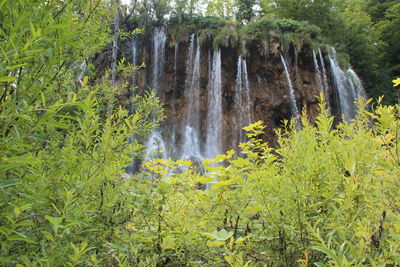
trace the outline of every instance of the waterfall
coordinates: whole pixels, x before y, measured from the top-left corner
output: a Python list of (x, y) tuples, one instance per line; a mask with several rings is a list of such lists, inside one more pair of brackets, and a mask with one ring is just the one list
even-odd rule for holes
[(184, 141), (182, 151), (182, 158), (189, 158), (193, 157), (198, 158), (203, 158), (201, 151), (200, 138), (200, 67), (200, 44), (198, 38), (195, 34), (192, 34), (188, 54), (186, 65), (185, 95), (187, 105), (184, 132)]
[[(164, 70), (165, 56), (166, 30), (165, 26), (159, 26), (154, 29), (152, 44), (153, 46), (153, 51), (152, 64), (150, 85), (155, 92), (158, 97), (159, 93), (160, 95), (162, 78)], [(147, 158), (167, 158), (167, 153), (164, 140), (163, 141), (162, 133), (160, 129), (155, 129), (151, 134), (146, 144), (146, 152)], [(153, 152), (156, 151), (156, 153)]]
[(325, 97), (327, 104), (328, 110), (331, 110), (330, 103), (330, 99), (328, 90), (329, 90), (327, 74), (326, 75), (326, 70), (324, 60), (320, 49), (318, 49), (318, 53), (319, 59), (321, 65), (322, 73), (322, 79), (323, 83), (322, 83), (324, 91)]
[(319, 91), (323, 93), (326, 103), (327, 110), (329, 111), (331, 110), (329, 100), (328, 90), (328, 86), (326, 72), (323, 59), (320, 50), (318, 51), (320, 60), (320, 63), (322, 68), (322, 72), (321, 72), (315, 51), (313, 49), (312, 53), (314, 66), (316, 82), (318, 87)]
[(209, 76), (208, 91), (208, 103), (207, 126), (206, 149), (206, 153), (207, 157), (212, 158), (221, 153), (222, 147), (221, 148), (222, 118), (222, 103), (221, 80), (221, 53), (220, 48), (214, 52), (212, 59), (212, 65), (211, 76)]
[(347, 76), (345, 72), (340, 68), (337, 58), (336, 52), (334, 48), (332, 48), (332, 52), (330, 56), (329, 56), (333, 77), (336, 92), (337, 92), (341, 113), (343, 114), (345, 121), (351, 121), (355, 116), (356, 111), (356, 107), (354, 103), (354, 100), (357, 96), (353, 85), (351, 80)]
[[(318, 49), (319, 58), (322, 70), (323, 84), (324, 89), (327, 93), (328, 91), (328, 81), (326, 71), (324, 60), (320, 49)], [(326, 96), (327, 98), (329, 94), (327, 94)]]
[(349, 68), (347, 71), (347, 75), (351, 82), (355, 92), (357, 98), (363, 98), (364, 100), (366, 99), (366, 95), (365, 90), (360, 79), (353, 69)]
[[(174, 59), (173, 86), (172, 113), (175, 119), (177, 117), (176, 106), (176, 101), (177, 95), (176, 97), (177, 91), (177, 61), (179, 49), (179, 44), (177, 41), (174, 46)], [(177, 128), (177, 124), (176, 119), (174, 123), (172, 126), (172, 130), (170, 138), (171, 143), (171, 147), (170, 148), (171, 154), (175, 152), (176, 136)]]
[(312, 50), (313, 64), (314, 65), (315, 77), (316, 81), (319, 91), (324, 93), (325, 95), (324, 85), (323, 87), (321, 76), (321, 72), (318, 63), (316, 55), (314, 50)]
[[(132, 61), (132, 66), (134, 67), (138, 67), (139, 63), (139, 43), (137, 37), (132, 37), (131, 42)], [(132, 74), (132, 86), (137, 86), (137, 70), (135, 69)]]
[(250, 86), (248, 77), (247, 66), (246, 60), (239, 55), (237, 65), (237, 71), (235, 93), (235, 101), (236, 107), (238, 114), (238, 125), (240, 128), (239, 141), (244, 143), (245, 137), (243, 132), (242, 127), (249, 125), (251, 122), (251, 114), (250, 91)]
[(269, 46), (268, 42), (264, 41), (262, 41), (263, 46), (264, 60), (266, 63), (269, 55)]
[(179, 49), (179, 44), (177, 41), (174, 46), (174, 74), (173, 78), (174, 96), (175, 96), (176, 87), (177, 81), (177, 60)]
[(157, 95), (160, 93), (161, 87), (162, 78), (164, 69), (165, 57), (166, 30), (166, 26), (159, 26), (154, 29), (152, 44), (153, 46), (152, 70), (151, 77), (151, 81), (150, 85), (152, 90), (153, 88)]
[[(132, 66), (137, 67), (139, 63), (138, 52), (138, 44), (139, 46), (138, 40), (136, 37), (132, 37), (131, 42), (132, 62)], [(137, 167), (138, 159), (131, 155), (132, 160), (130, 164), (126, 169), (128, 173), (134, 173), (137, 171)], [(132, 74), (132, 87), (138, 86), (137, 85), (137, 70), (134, 70)], [(134, 145), (135, 141), (135, 136), (131, 136), (127, 138), (128, 143)], [(132, 115), (135, 111), (135, 107), (133, 103), (130, 103), (129, 108)], [(131, 97), (134, 97), (134, 88), (132, 88), (131, 95)]]
[(289, 91), (289, 95), (291, 111), (292, 115), (294, 118), (298, 118), (300, 114), (299, 115), (299, 110), (298, 110), (294, 93), (294, 91), (287, 64), (283, 56), (281, 55), (280, 57), (283, 65), (284, 67), (285, 75), (288, 83)]
[(148, 140), (146, 144), (146, 157), (147, 159), (151, 159), (158, 158), (167, 159), (166, 145), (165, 144), (162, 137), (160, 130), (156, 129), (158, 130), (153, 131)]
[(86, 58), (85, 61), (82, 62), (77, 69), (78, 69), (79, 73), (77, 77), (77, 79), (80, 83), (81, 85), (83, 82), (83, 78), (84, 78), (86, 73), (88, 72), (89, 68), (86, 62)]

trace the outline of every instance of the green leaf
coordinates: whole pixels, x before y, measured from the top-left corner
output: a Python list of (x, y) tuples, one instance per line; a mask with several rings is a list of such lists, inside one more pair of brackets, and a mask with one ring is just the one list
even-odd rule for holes
[(224, 245), (225, 243), (225, 241), (207, 241), (207, 245), (210, 247), (219, 247)]
[(32, 243), (30, 244), (36, 243), (33, 240), (20, 233), (16, 233), (16, 234), (9, 237), (7, 239), (11, 241), (22, 241), (28, 243)]
[(324, 253), (325, 254), (331, 259), (334, 260), (335, 263), (339, 263), (340, 261), (338, 257), (335, 253), (335, 251), (330, 249), (326, 247), (319, 246), (316, 246), (312, 248), (314, 249)]
[(214, 239), (216, 240), (223, 241), (228, 240), (232, 235), (233, 237), (233, 232), (228, 232), (224, 229), (223, 229), (219, 231), (214, 231), (211, 233), (204, 233), (202, 234), (210, 239)]
[(43, 107), (47, 106), (46, 105), (46, 98), (43, 92), (42, 91), (40, 92), (41, 98), (41, 99)]
[(12, 186), (17, 185), (22, 183), (20, 182), (11, 181), (9, 182), (5, 182), (7, 183), (0, 184), (0, 189), (1, 189)]
[(25, 204), (25, 205), (18, 207), (14, 207), (14, 211), (15, 217), (17, 217), (24, 211), (30, 208), (31, 206), (31, 204)]
[(13, 82), (17, 80), (17, 79), (16, 77), (4, 76), (2, 77), (0, 77), (0, 82)]
[(11, 164), (18, 165), (25, 165), (23, 164), (30, 165), (36, 165), (40, 163), (41, 162), (40, 160), (33, 157), (27, 156), (14, 156), (16, 157), (11, 157), (6, 159), (7, 162)]
[(62, 218), (58, 217), (52, 217), (47, 215), (43, 216), (52, 224), (53, 230), (56, 235), (57, 233), (57, 232), (60, 226), (61, 221), (62, 223)]

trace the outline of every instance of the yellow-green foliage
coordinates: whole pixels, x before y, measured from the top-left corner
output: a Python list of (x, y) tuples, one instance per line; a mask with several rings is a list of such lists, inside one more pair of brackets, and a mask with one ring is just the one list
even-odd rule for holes
[[(333, 118), (329, 116), (321, 104), (321, 112), (316, 121), (316, 125), (311, 125), (304, 116), (302, 120), (304, 128), (297, 132), (293, 122), (277, 132), (280, 149), (273, 150), (258, 138), (264, 127), (258, 122), (246, 128), (250, 141), (241, 145), (243, 157), (235, 156), (233, 151), (203, 162), (207, 172), (203, 175), (188, 162), (175, 162), (158, 160), (147, 164), (148, 182), (158, 195), (150, 198), (159, 219), (152, 222), (159, 232), (157, 241), (153, 233), (153, 241), (141, 241), (148, 248), (159, 246), (159, 253), (175, 264), (201, 265), (210, 264), (216, 265), (247, 266), (294, 266), (299, 263), (303, 266), (314, 264), (318, 266), (377, 266), (400, 263), (399, 191), (400, 161), (398, 148), (400, 123), (396, 116), (400, 107), (380, 106), (372, 114), (361, 107), (358, 117), (351, 124), (345, 123), (332, 130)], [(137, 217), (130, 222), (131, 232), (126, 234), (137, 240), (147, 234), (151, 236), (151, 231), (141, 227), (150, 220), (145, 216)], [(209, 190), (199, 190), (202, 185), (210, 185)], [(154, 249), (148, 256), (155, 254)]]
[(400, 78), (397, 78), (393, 80), (393, 85), (394, 83), (393, 87), (399, 86), (400, 84)]
[[(265, 128), (260, 121), (247, 127), (249, 141), (240, 145), (241, 156), (232, 151), (203, 162), (204, 171), (200, 166), (189, 161), (176, 161), (156, 159), (144, 163), (141, 173), (131, 177), (124, 174), (123, 169), (129, 161), (129, 147), (125, 138), (144, 119), (137, 114), (125, 121), (126, 111), (120, 109), (104, 122), (98, 116), (97, 102), (92, 95), (85, 99), (49, 107), (46, 116), (40, 120), (46, 127), (46, 132), (38, 132), (42, 127), (31, 125), (29, 111), (20, 118), (33, 129), (35, 142), (29, 147), (15, 136), (8, 136), (1, 144), (5, 153), (0, 162), (0, 173), (9, 178), (0, 185), (2, 203), (0, 212), (1, 262), (3, 266), (22, 264), (29, 266), (85, 265), (102, 266), (297, 266), (381, 266), (400, 263), (400, 206), (399, 187), (400, 167), (399, 138), (400, 122), (398, 118), (399, 106), (379, 106), (372, 112), (365, 110), (361, 102), (358, 116), (353, 122), (340, 124), (336, 130), (332, 128), (333, 117), (328, 116), (324, 103), (314, 125), (310, 124), (304, 114), (302, 120), (303, 130), (296, 130), (294, 121), (287, 122), (284, 128), (277, 131), (279, 148), (272, 149), (259, 138)], [(78, 108), (74, 116), (60, 116), (61, 110)], [(41, 135), (53, 138), (47, 141), (39, 139)], [(12, 156), (15, 150), (22, 154)]]

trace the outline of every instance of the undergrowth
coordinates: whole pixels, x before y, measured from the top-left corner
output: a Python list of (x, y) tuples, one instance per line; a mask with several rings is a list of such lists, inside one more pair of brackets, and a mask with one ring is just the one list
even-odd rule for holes
[[(286, 123), (284, 128), (277, 131), (279, 148), (274, 150), (259, 138), (265, 127), (259, 121), (245, 128), (248, 133), (248, 142), (240, 144), (242, 157), (231, 151), (204, 162), (205, 174), (190, 162), (155, 159), (145, 163), (143, 172), (131, 177), (127, 176), (121, 171), (127, 162), (122, 149), (125, 145), (123, 123), (115, 128), (122, 111), (117, 113), (100, 126), (86, 126), (85, 118), (97, 114), (91, 107), (94, 101), (90, 97), (84, 102), (74, 104), (85, 110), (83, 117), (71, 121), (70, 129), (59, 133), (64, 135), (64, 142), (57, 139), (49, 141), (56, 157), (50, 155), (50, 150), (2, 159), (0, 172), (5, 175), (14, 177), (13, 182), (1, 185), (1, 265), (20, 265), (53, 266), (61, 264), (103, 266), (107, 265), (130, 266), (297, 266), (394, 266), (400, 262), (399, 186), (400, 168), (398, 106), (377, 106), (372, 113), (364, 109), (361, 101), (358, 116), (350, 123), (342, 123), (336, 129), (332, 128), (333, 118), (329, 116), (323, 103), (315, 125), (310, 124), (305, 114), (302, 119), (303, 129), (297, 131), (293, 121)], [(209, 184), (207, 190), (200, 189)]]

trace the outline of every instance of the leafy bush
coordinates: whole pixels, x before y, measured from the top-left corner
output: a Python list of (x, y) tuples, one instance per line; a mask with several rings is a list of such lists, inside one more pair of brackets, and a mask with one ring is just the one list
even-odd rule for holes
[[(148, 179), (159, 195), (155, 205), (159, 218), (153, 221), (159, 234), (153, 233), (152, 244), (141, 243), (147, 249), (141, 260), (159, 254), (158, 263), (175, 265), (182, 264), (186, 265), (275, 266), (315, 265), (320, 266), (349, 266), (397, 264), (400, 260), (400, 247), (397, 241), (400, 237), (398, 183), (400, 161), (397, 155), (399, 121), (396, 115), (400, 107), (379, 106), (373, 114), (367, 111), (361, 107), (357, 118), (351, 124), (343, 123), (336, 129), (332, 129), (333, 118), (329, 116), (323, 104), (315, 126), (310, 124), (304, 115), (302, 120), (304, 127), (298, 132), (293, 121), (277, 132), (280, 146), (275, 152), (257, 137), (262, 134), (264, 126), (259, 122), (245, 128), (249, 133), (249, 141), (241, 145), (243, 157), (234, 156), (234, 151), (203, 162), (207, 173), (202, 175), (190, 162), (154, 160), (146, 164)], [(152, 233), (141, 226), (140, 220), (151, 222), (147, 217), (136, 219), (132, 227), (132, 233)], [(209, 190), (199, 190), (200, 185), (210, 184)], [(371, 118), (375, 121), (371, 129)]]
[[(131, 155), (141, 155), (142, 145), (127, 143), (127, 137), (136, 135), (138, 139), (143, 138), (154, 128), (162, 110), (153, 93), (134, 97), (135, 113), (131, 113), (119, 103), (118, 96), (131, 88), (120, 80), (121, 85), (112, 87), (108, 77), (94, 85), (87, 74), (91, 71), (78, 68), (80, 62), (90, 62), (90, 58), (111, 40), (108, 28), (103, 26), (112, 23), (108, 5), (100, 1), (95, 7), (78, 0), (66, 1), (2, 1), (1, 5), (2, 30), (0, 34), (2, 41), (2, 51), (0, 63), (0, 235), (0, 266), (47, 266), (108, 265), (123, 261), (127, 255), (120, 256), (115, 248), (123, 242), (114, 238), (116, 230), (123, 228), (132, 215), (127, 198), (131, 194), (124, 169), (131, 162)], [(133, 69), (121, 62), (120, 72), (132, 74)], [(78, 80), (77, 74), (83, 74)]]
[(268, 37), (270, 29), (271, 30), (277, 29), (277, 23), (276, 25), (277, 18), (275, 17), (263, 17), (255, 21), (250, 22), (246, 25), (244, 26), (243, 30), (244, 36), (245, 34), (246, 39), (253, 40), (264, 40)]
[(236, 27), (232, 25), (228, 25), (219, 30), (218, 34), (214, 37), (213, 42), (213, 47), (216, 48), (220, 46), (230, 47), (234, 47), (238, 44), (239, 36)]
[(316, 39), (319, 35), (321, 31), (317, 26), (308, 24), (307, 22), (301, 22), (289, 19), (279, 19), (275, 17), (267, 16), (259, 19), (246, 25), (243, 30), (247, 38), (253, 40), (266, 40), (268, 36), (270, 30), (275, 30), (279, 33), (299, 33), (304, 36), (307, 36), (311, 38)]
[(219, 17), (211, 16), (194, 16), (190, 17), (186, 16), (182, 18), (180, 17), (173, 17), (169, 19), (168, 25), (169, 33), (171, 36), (173, 41), (187, 41), (192, 33), (201, 33), (204, 31), (204, 36), (208, 32), (212, 32), (212, 36), (217, 32), (224, 26), (227, 24), (227, 21)]
[[(20, 117), (20, 123), (14, 125), (11, 131), (18, 132), (19, 136), (14, 133), (6, 135), (3, 130), (1, 146), (3, 157), (0, 161), (0, 172), (5, 179), (1, 181), (1, 210), (0, 214), (2, 247), (0, 261), (4, 264), (14, 264), (19, 263), (27, 265), (42, 264), (56, 267), (60, 262), (73, 265), (85, 262), (93, 262), (96, 258), (96, 254), (102, 254), (102, 261), (106, 253), (112, 253), (112, 249), (115, 231), (125, 226), (125, 222), (131, 219), (129, 189), (131, 181), (126, 181), (124, 169), (130, 163), (133, 150), (133, 146), (127, 142), (127, 137), (135, 135), (143, 135), (143, 131), (151, 130), (146, 118), (151, 115), (153, 96), (136, 97), (136, 113), (131, 115), (120, 107), (104, 120), (101, 106), (99, 90), (94, 90), (86, 97), (74, 96), (72, 101), (58, 102), (47, 107), (39, 108), (34, 107), (20, 114), (7, 117), (1, 121), (8, 124)], [(43, 112), (44, 116), (36, 117), (37, 112)]]

